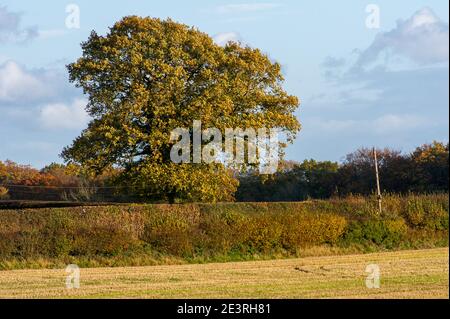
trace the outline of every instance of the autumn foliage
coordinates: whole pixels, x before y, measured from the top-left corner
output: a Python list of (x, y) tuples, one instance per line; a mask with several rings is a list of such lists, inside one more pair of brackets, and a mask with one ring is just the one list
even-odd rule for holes
[(298, 98), (287, 93), (283, 88), (283, 78), (280, 64), (273, 62), (259, 50), (233, 42), (223, 47), (216, 44), (210, 36), (192, 27), (172, 21), (146, 17), (130, 16), (118, 21), (104, 37), (93, 31), (87, 41), (82, 44), (83, 55), (68, 67), (70, 80), (83, 89), (89, 99), (86, 110), (93, 119), (73, 144), (65, 148), (62, 154), (63, 158), (70, 163), (77, 163), (97, 174), (111, 167), (120, 167), (122, 180), (132, 185), (144, 197), (165, 199), (172, 202), (176, 199), (209, 202), (232, 200), (238, 184), (235, 174), (221, 162), (188, 164), (173, 164), (169, 152), (176, 141), (171, 141), (171, 132), (178, 128), (190, 128), (194, 120), (201, 121), (203, 129), (216, 128), (225, 136), (225, 128), (280, 129), (284, 133), (287, 142), (291, 142), (301, 127), (294, 113), (299, 104)]
[[(78, 165), (72, 164), (66, 165), (53, 163), (40, 170), (34, 168), (28, 165), (22, 165), (8, 160), (4, 162), (0, 161), (0, 199), (27, 200), (47, 200), (58, 201), (62, 200), (77, 201), (99, 200), (102, 198), (94, 195), (99, 192), (102, 188), (107, 187), (112, 183), (114, 177), (117, 173), (113, 170), (105, 171), (102, 175), (94, 177), (86, 172), (83, 168)], [(93, 195), (89, 199), (89, 192)]]

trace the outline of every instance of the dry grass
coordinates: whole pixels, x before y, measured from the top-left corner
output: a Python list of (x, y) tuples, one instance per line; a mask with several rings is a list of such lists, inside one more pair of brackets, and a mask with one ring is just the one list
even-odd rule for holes
[[(295, 259), (214, 264), (103, 268), (81, 268), (81, 285), (79, 289), (65, 289), (65, 269), (0, 271), (0, 298), (7, 298), (449, 298), (449, 248), (434, 249), (377, 253), (373, 254), (301, 258)], [(365, 284), (366, 275), (366, 265), (375, 263), (379, 265), (381, 273), (381, 286), (377, 289), (368, 289)]]

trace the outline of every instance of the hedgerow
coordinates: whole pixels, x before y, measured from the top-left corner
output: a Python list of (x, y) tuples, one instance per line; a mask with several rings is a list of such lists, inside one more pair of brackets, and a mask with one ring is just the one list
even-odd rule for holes
[(49, 259), (62, 261), (80, 258), (84, 260), (95, 259), (107, 260), (132, 255), (147, 255), (178, 258), (182, 260), (213, 259), (218, 256), (247, 259), (257, 255), (268, 255), (280, 253), (286, 256), (295, 256), (304, 249), (319, 246), (368, 248), (373, 249), (393, 249), (407, 247), (448, 245), (448, 194), (435, 195), (385, 196), (382, 215), (377, 214), (376, 203), (373, 198), (359, 197), (321, 201), (275, 203), (244, 203), (144, 205), (26, 209), (12, 210), (0, 210), (0, 266), (11, 260)]

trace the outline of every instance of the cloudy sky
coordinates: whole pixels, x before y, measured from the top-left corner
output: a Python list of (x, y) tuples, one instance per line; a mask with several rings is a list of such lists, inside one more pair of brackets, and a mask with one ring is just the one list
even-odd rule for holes
[[(53, 161), (61, 162), (57, 155), (86, 125), (89, 120), (83, 109), (87, 98), (68, 81), (65, 65), (81, 56), (80, 43), (85, 40), (93, 29), (102, 34), (106, 33), (108, 27), (123, 16), (131, 14), (167, 18), (195, 26), (214, 37), (217, 43), (225, 43), (229, 40), (238, 40), (250, 46), (260, 48), (273, 59), (281, 63), (286, 80), (285, 87), (291, 93), (299, 96), (302, 102), (297, 114), (303, 128), (294, 144), (288, 147), (287, 154), (289, 159), (300, 160), (307, 158), (341, 160), (343, 156), (361, 146), (388, 146), (408, 152), (418, 145), (436, 140), (448, 142), (449, 126), (449, 51), (448, 0), (349, 1), (234, 1), (148, 1), (130, 0), (121, 3), (108, 1), (49, 1), (0, 0), (0, 160), (8, 159), (40, 168)], [(79, 8), (79, 29), (75, 14)]]

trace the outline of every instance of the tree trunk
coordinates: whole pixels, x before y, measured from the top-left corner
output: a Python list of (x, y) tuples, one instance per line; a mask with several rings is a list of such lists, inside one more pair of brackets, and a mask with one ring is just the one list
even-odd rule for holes
[(175, 202), (175, 193), (170, 193), (169, 192), (168, 197), (169, 204), (174, 204)]

